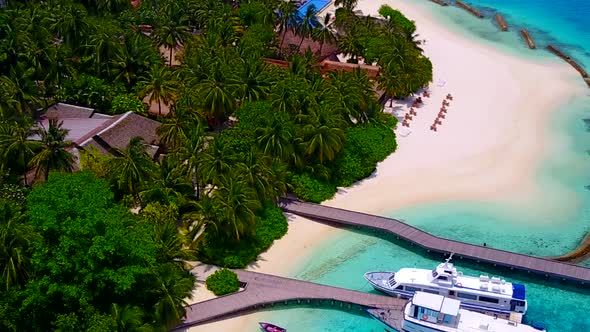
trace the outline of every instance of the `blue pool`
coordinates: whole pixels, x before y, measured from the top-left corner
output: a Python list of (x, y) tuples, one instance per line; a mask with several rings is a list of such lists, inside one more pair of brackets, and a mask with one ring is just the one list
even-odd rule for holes
[(308, 7), (314, 5), (316, 9), (316, 11), (320, 11), (326, 7), (331, 1), (329, 0), (309, 0), (299, 8), (298, 13), (299, 11), (299, 16), (303, 16), (305, 13)]

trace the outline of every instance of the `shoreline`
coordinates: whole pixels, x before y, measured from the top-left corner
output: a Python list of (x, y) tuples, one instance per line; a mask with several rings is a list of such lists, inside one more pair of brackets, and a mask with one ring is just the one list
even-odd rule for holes
[[(409, 136), (403, 137), (398, 128), (398, 150), (379, 165), (374, 175), (348, 188), (340, 188), (335, 197), (322, 204), (371, 213), (384, 214), (395, 210), (433, 202), (460, 200), (511, 203), (529, 210), (543, 194), (533, 176), (539, 164), (546, 156), (546, 147), (551, 143), (547, 136), (552, 114), (582, 90), (574, 82), (580, 79), (565, 64), (554, 61), (527, 60), (470, 39), (447, 28), (420, 5), (397, 0), (382, 1), (360, 0), (358, 7), (363, 13), (375, 16), (380, 4), (388, 4), (416, 22), (420, 39), (426, 39), (425, 52), (433, 63), (434, 77), (430, 87), (431, 97), (425, 99), (425, 105), (418, 110), (418, 115), (411, 123)], [(338, 228), (288, 215), (289, 232), (266, 252), (248, 270), (287, 276), (297, 273), (324, 246), (345, 233)], [(195, 327), (187, 330), (230, 331), (254, 329), (258, 321), (270, 316), (272, 312), (260, 312)], [(436, 133), (429, 128), (447, 92), (455, 97), (446, 118)], [(199, 286), (191, 303), (207, 298), (208, 294), (204, 286)], [(399, 101), (393, 108), (386, 107), (386, 111), (403, 114), (408, 108)], [(553, 82), (544, 86), (537, 82)], [(444, 86), (437, 86), (443, 80)]]

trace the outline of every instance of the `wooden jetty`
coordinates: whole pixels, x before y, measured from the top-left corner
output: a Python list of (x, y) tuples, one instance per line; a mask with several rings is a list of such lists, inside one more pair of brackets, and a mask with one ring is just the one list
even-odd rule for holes
[(284, 211), (315, 220), (358, 227), (362, 227), (386, 232), (426, 250), (446, 254), (454, 253), (456, 257), (469, 259), (478, 262), (482, 262), (554, 278), (561, 280), (585, 284), (590, 283), (590, 268), (533, 256), (506, 251), (437, 237), (400, 221), (394, 219), (331, 207), (288, 199), (282, 199), (279, 205)]
[(535, 49), (536, 47), (534, 42), (530, 36), (530, 35), (526, 29), (522, 29), (521, 32), (521, 34), (527, 43), (530, 49)]
[(187, 307), (185, 317), (180, 325), (174, 331), (180, 331), (192, 326), (203, 324), (283, 304), (307, 304), (312, 305), (319, 304), (345, 310), (360, 309), (359, 313), (372, 309), (375, 312), (383, 312), (384, 323), (395, 328), (400, 327), (403, 319), (403, 309), (407, 301), (398, 298), (351, 290), (304, 281), (243, 270), (235, 270), (244, 289), (236, 293), (193, 304)]
[(442, 0), (430, 0), (433, 2), (442, 6), (448, 6), (448, 3)]
[(583, 67), (573, 60), (573, 59), (556, 47), (552, 45), (547, 45), (547, 49), (561, 58), (567, 62), (575, 69), (579, 72), (582, 77), (589, 87), (590, 87), (590, 78), (588, 74), (583, 68)]
[(479, 12), (479, 11), (468, 5), (462, 1), (458, 0), (455, 1), (458, 6), (468, 11), (478, 18), (482, 18), (485, 16)]
[(496, 20), (498, 23), (498, 24), (502, 31), (508, 31), (508, 28), (506, 23), (502, 15), (498, 13), (498, 14), (495, 15)]

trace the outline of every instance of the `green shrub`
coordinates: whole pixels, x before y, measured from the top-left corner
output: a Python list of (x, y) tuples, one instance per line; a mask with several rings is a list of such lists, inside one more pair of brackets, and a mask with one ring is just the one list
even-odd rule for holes
[(408, 35), (412, 35), (415, 31), (416, 27), (415, 23), (407, 18), (398, 10), (394, 9), (387, 5), (382, 5), (378, 11), (381, 16), (393, 22), (393, 26), (400, 28), (402, 32)]
[(203, 236), (200, 237), (197, 246), (197, 256), (199, 260), (205, 263), (230, 268), (243, 268), (257, 259), (260, 254), (268, 249), (272, 244), (274, 240), (279, 239), (287, 232), (288, 224), (286, 219), (280, 208), (268, 201), (257, 214), (256, 222), (257, 226), (254, 235), (242, 238), (240, 241), (236, 241), (223, 238), (218, 234), (208, 229)]
[(225, 268), (224, 268), (215, 272), (206, 279), (206, 288), (211, 291), (218, 296), (224, 295), (236, 292), (239, 290), (239, 281), (236, 273)]
[(312, 175), (305, 173), (304, 174), (294, 175), (291, 178), (291, 184), (293, 188), (293, 193), (298, 197), (306, 201), (317, 203), (319, 203), (334, 196), (337, 190), (336, 185), (333, 184), (327, 181), (323, 181), (313, 177)]
[(395, 150), (397, 146), (394, 132), (388, 126), (371, 124), (350, 128), (347, 132), (346, 142), (343, 150), (330, 166), (334, 175), (334, 180), (338, 186), (349, 186), (358, 181), (371, 175), (376, 168), (377, 163), (383, 160)]
[(114, 97), (112, 101), (111, 108), (108, 114), (121, 114), (130, 111), (140, 115), (147, 116), (146, 105), (145, 107), (144, 103), (135, 96), (127, 94), (121, 94)]

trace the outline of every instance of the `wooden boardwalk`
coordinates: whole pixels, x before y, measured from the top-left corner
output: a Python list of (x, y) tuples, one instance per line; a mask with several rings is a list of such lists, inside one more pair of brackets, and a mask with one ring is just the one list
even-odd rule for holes
[(298, 201), (290, 199), (282, 199), (279, 205), (284, 211), (304, 217), (321, 221), (373, 229), (390, 233), (398, 237), (427, 250), (447, 254), (454, 253), (456, 257), (472, 259), (477, 262), (484, 262), (496, 265), (538, 274), (563, 280), (586, 284), (590, 282), (590, 268), (517, 253), (441, 238), (394, 219), (331, 207)]
[(353, 305), (365, 309), (373, 309), (378, 312), (384, 312), (385, 323), (393, 327), (401, 326), (401, 322), (403, 318), (403, 308), (407, 301), (401, 299), (324, 285), (249, 271), (235, 270), (240, 281), (245, 284), (244, 290), (237, 293), (193, 304), (187, 307), (186, 315), (182, 324), (174, 330), (181, 331), (189, 327), (219, 320), (270, 307), (276, 304), (295, 301), (303, 304), (320, 302), (324, 305), (336, 308), (350, 309)]

